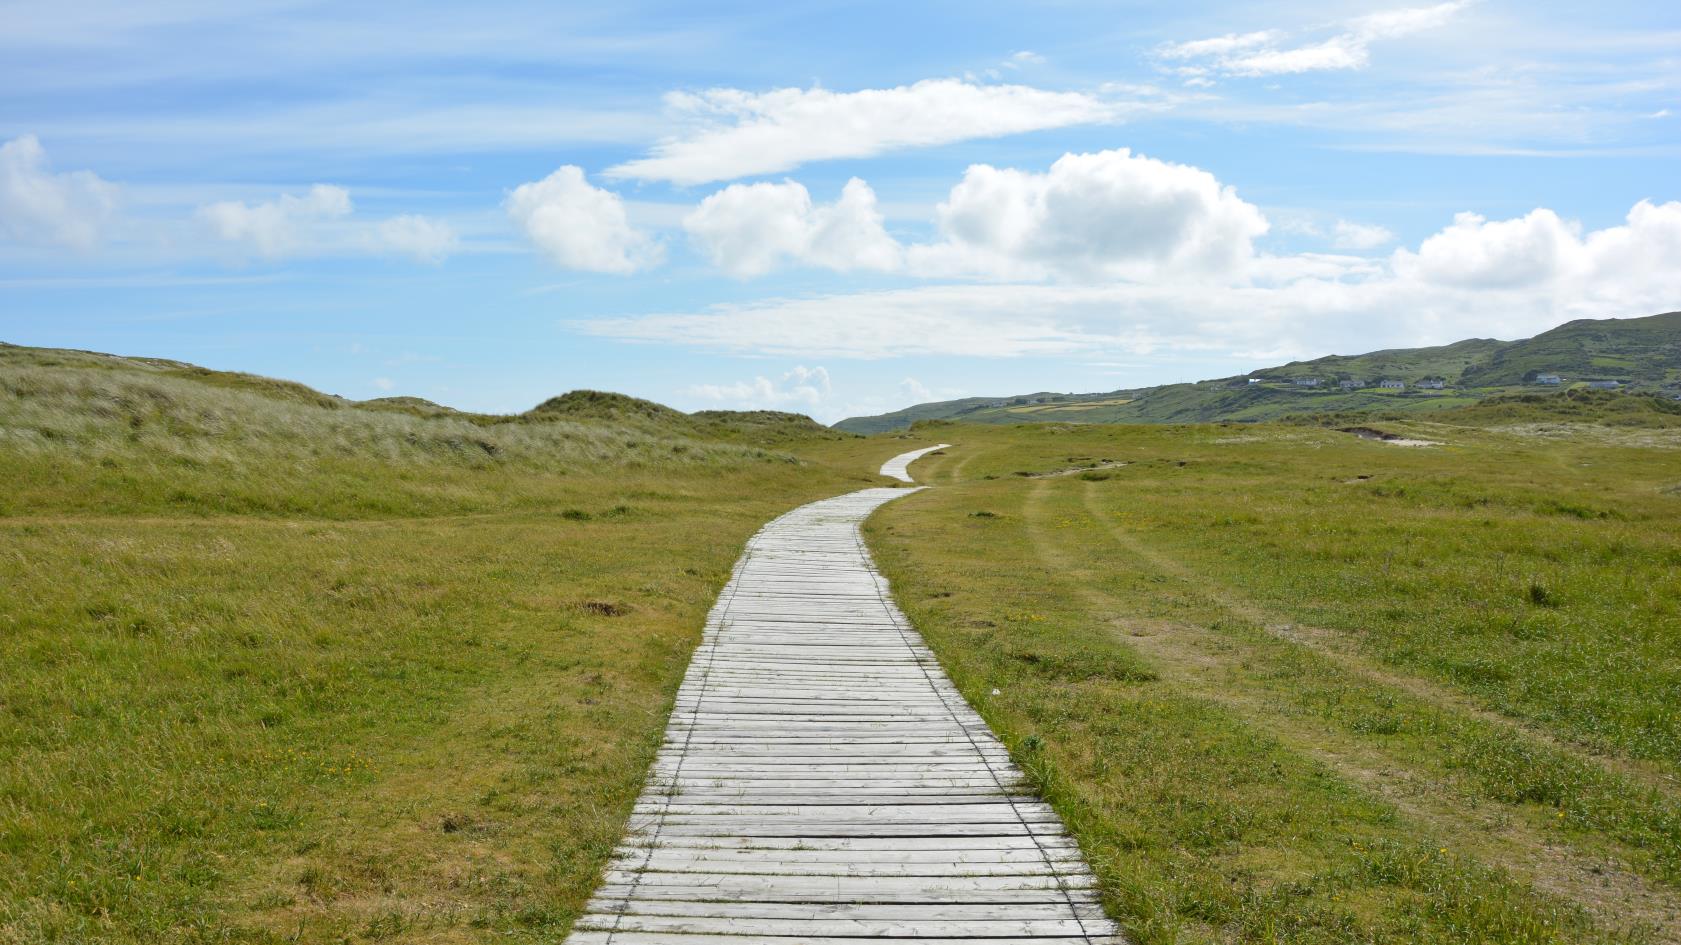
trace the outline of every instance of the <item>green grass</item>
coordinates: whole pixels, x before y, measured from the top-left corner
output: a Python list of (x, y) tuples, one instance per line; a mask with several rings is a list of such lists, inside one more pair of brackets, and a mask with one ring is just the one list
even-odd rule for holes
[(780, 416), (482, 418), (408, 404), (360, 406), (277, 382), (206, 377), (182, 366), (10, 348), (0, 370), (0, 478), (0, 704), (0, 942), (553, 941), (567, 929), (623, 828), (704, 617), (746, 538), (765, 521), (802, 502), (875, 483), (874, 467), (902, 446), (844, 438)]
[(1675, 941), (1681, 927), (1681, 604), (1681, 499), (1674, 490), (1678, 440), (1663, 431), (1564, 439), (1435, 424), (1390, 424), (1396, 431), (1449, 444), (1421, 450), (1310, 427), (946, 426), (924, 430), (956, 445), (918, 470), (940, 487), (881, 510), (867, 533), (908, 612), (956, 681), (1041, 782), (1093, 858), (1114, 911), (1139, 941)]
[(406, 398), (354, 403), (280, 381), (86, 353), (0, 348), (0, 705), (0, 942), (550, 942), (565, 934), (622, 831), (704, 617), (745, 539), (766, 520), (803, 502), (871, 484), (883, 458), (937, 441), (957, 444), (915, 468), (940, 487), (883, 508), (866, 529), (908, 615), (1084, 845), (1110, 909), (1139, 943), (1681, 942), (1681, 471), (1681, 431), (1664, 405), (1610, 394), (1498, 401), (1378, 427), (1446, 445), (1420, 450), (1367, 441), (1322, 425), (936, 426), (904, 439), (842, 437), (789, 414), (680, 413), (618, 395), (578, 392), (514, 416), (476, 416)]

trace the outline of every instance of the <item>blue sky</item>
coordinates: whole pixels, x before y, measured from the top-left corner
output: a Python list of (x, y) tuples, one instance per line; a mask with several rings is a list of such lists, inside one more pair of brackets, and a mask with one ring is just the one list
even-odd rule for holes
[(1522, 337), (1574, 318), (1636, 315), (1681, 308), (1681, 11), (1659, 4), (1408, 3), (952, 4), (519, 4), (91, 3), (0, 4), (0, 341), (167, 357), (296, 379), (354, 399), (406, 393), (469, 409), (515, 412), (573, 387), (614, 389), (683, 407), (781, 407), (831, 420), (963, 395), (1105, 390), (1237, 373), (1291, 358), (1484, 337)]

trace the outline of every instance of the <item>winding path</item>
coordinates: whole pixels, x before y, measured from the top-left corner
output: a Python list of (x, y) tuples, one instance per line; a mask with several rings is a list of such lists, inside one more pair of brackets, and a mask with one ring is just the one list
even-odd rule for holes
[[(861, 540), (860, 524), (876, 507), (917, 489), (873, 488), (803, 506), (769, 523), (751, 540), (713, 610), (682, 687), (655, 765), (603, 884), (568, 940), (573, 945), (838, 945), (876, 938), (912, 938), (927, 943), (1122, 943), (1098, 905), (1092, 877), (1054, 811), (1036, 799), (984, 721), (965, 703), (895, 604)], [(934, 447), (889, 459), (880, 473), (909, 482), (908, 464)]]

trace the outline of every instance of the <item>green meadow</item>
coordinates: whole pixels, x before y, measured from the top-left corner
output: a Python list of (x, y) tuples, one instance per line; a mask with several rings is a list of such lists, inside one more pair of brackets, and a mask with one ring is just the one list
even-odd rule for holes
[(917, 469), (936, 488), (882, 509), (866, 530), (902, 604), (967, 697), (981, 710), (1081, 839), (1113, 910), (1139, 942), (1516, 942), (1677, 941), (1681, 936), (1681, 495), (1681, 427), (1654, 401), (1640, 425), (1563, 424), (1538, 418), (1494, 424), (1386, 423), (1382, 432), (1439, 444), (1408, 447), (1313, 425), (919, 427), (957, 445)]
[[(800, 503), (879, 482), (871, 473), (894, 447), (832, 434), (801, 418), (753, 415), (693, 419), (623, 399), (579, 397), (523, 418), (464, 417), (413, 404), (353, 405), (277, 382), (88, 356), (6, 349), (0, 381), (0, 709), (0, 942), (554, 941), (566, 931), (622, 830), (706, 613), (747, 537), (765, 521)], [(834, 465), (794, 457), (787, 443), (839, 454)]]
[(841, 435), (789, 414), (681, 413), (619, 396), (576, 392), (514, 417), (473, 416), (408, 398), (353, 403), (290, 384), (165, 362), (0, 346), (0, 850), (0, 942), (541, 942), (564, 937), (622, 831), (707, 611), (748, 535), (794, 505), (873, 484), (884, 458), (939, 441), (954, 445), (912, 467), (932, 488), (883, 507), (865, 531), (906, 612), (1083, 845), (1111, 911), (1137, 943), (1681, 942), (1681, 416), (1657, 399), (1603, 395), (1497, 400), (1419, 421), (1360, 419), (1379, 432), (1438, 444), (1413, 447), (1356, 436), (1338, 419), (1287, 424), (920, 426), (905, 437)]

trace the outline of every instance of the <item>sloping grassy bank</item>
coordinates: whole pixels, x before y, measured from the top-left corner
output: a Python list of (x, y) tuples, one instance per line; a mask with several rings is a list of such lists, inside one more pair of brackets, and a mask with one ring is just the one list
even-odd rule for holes
[(843, 439), (780, 415), (705, 419), (485, 418), (401, 405), (363, 408), (286, 384), (68, 353), (23, 355), (9, 348), (0, 384), (0, 692), (0, 942), (551, 941), (565, 930), (621, 832), (706, 611), (747, 536), (788, 507), (876, 482), (873, 464), (905, 446)]

